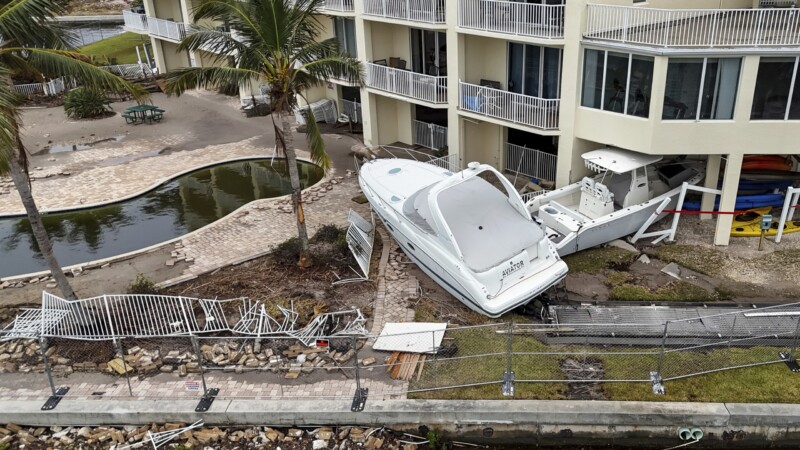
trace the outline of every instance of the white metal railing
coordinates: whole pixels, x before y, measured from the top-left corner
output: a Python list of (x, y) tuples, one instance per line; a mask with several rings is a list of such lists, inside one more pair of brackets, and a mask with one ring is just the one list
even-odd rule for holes
[(135, 13), (128, 10), (123, 11), (124, 26), (129, 29), (147, 32), (148, 30), (148, 17), (144, 14)]
[(444, 148), (448, 145), (447, 134), (448, 130), (447, 127), (415, 120), (413, 124), (413, 144), (422, 146), (436, 150)]
[(126, 64), (122, 65), (102, 66), (100, 68), (127, 79), (144, 79), (148, 77), (152, 77), (153, 75), (152, 69), (146, 64)]
[(367, 86), (373, 88), (408, 97), (432, 103), (447, 103), (447, 76), (432, 76), (389, 67), (372, 63), (366, 63)]
[(343, 12), (354, 12), (354, 0), (326, 0), (322, 8), (323, 10)]
[(798, 0), (760, 0), (759, 7), (765, 8), (784, 7), (798, 7)]
[(29, 96), (35, 94), (44, 92), (44, 83), (32, 83), (28, 84), (13, 85), (13, 87), (16, 92), (22, 94)]
[(346, 114), (350, 119), (351, 122), (356, 123), (360, 123), (362, 120), (362, 115), (361, 104), (357, 102), (342, 99), (342, 113)]
[(148, 17), (147, 21), (149, 33), (156, 36), (178, 41), (182, 40), (191, 29), (190, 25), (184, 23), (165, 20), (152, 17)]
[(564, 18), (564, 5), (553, 5), (531, 4), (522, 2), (489, 0), (458, 0), (458, 26), (464, 28), (502, 33), (551, 39), (563, 38)]
[(505, 143), (505, 169), (512, 172), (536, 178), (554, 181), (556, 176), (556, 172), (557, 156), (546, 152), (509, 143)]
[(451, 153), (441, 157), (432, 159), (424, 161), (435, 166), (443, 168), (455, 173), (461, 170), (460, 164), (460, 160), (459, 155), (455, 153)]
[(459, 109), (520, 124), (547, 130), (558, 128), (558, 119), (560, 99), (547, 99), (524, 95), (493, 88), (466, 83), (459, 81)]
[(364, 0), (364, 14), (367, 15), (420, 22), (441, 24), (445, 24), (445, 0)]
[(585, 38), (641, 45), (665, 47), (748, 47), (800, 45), (800, 13), (793, 8), (743, 9), (663, 9), (589, 4)]
[(48, 96), (53, 96), (61, 93), (76, 86), (75, 80), (69, 81), (63, 77), (60, 77), (46, 82), (16, 85), (13, 86), (14, 90), (19, 93), (28, 96), (36, 94), (40, 94)]

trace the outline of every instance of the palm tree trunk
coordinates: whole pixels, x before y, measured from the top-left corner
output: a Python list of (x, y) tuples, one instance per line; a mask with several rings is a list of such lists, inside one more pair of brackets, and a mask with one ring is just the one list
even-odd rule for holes
[[(47, 263), (51, 273), (59, 288), (66, 299), (71, 300), (78, 299), (75, 294), (53, 252), (51, 243), (32, 195), (29, 177), (21, 162), (21, 153), (18, 153), (9, 159), (11, 177), (20, 197), (27, 214), (32, 230), (40, 251)], [(20, 147), (19, 152), (24, 152)]]
[(293, 209), (295, 213), (298, 232), (298, 237), (300, 248), (300, 256), (298, 264), (301, 268), (306, 268), (310, 266), (309, 253), (309, 240), (305, 220), (302, 198), (302, 192), (298, 170), (296, 155), (292, 143), (291, 126), (289, 113), (284, 112), (279, 113), (282, 127), (282, 130), (276, 130), (276, 135), (281, 134), (276, 140), (276, 145), (283, 145), (283, 151), (286, 156), (288, 169), (292, 191), (292, 199)]

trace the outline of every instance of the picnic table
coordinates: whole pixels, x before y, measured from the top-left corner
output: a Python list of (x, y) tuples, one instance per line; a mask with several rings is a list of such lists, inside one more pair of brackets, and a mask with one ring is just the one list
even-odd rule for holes
[(143, 104), (145, 105), (138, 105), (127, 108), (125, 112), (122, 116), (126, 121), (126, 123), (130, 124), (151, 123), (160, 121), (163, 117), (165, 110), (159, 108), (153, 105)]

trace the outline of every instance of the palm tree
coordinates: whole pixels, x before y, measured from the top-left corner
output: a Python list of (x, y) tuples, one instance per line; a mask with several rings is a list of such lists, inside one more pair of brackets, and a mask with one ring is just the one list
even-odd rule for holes
[(140, 88), (118, 77), (91, 64), (85, 56), (71, 50), (71, 46), (62, 29), (55, 24), (53, 17), (62, 13), (62, 8), (53, 0), (0, 0), (0, 109), (0, 174), (10, 174), (24, 207), (40, 250), (62, 294), (69, 299), (75, 300), (76, 296), (52, 250), (52, 246), (33, 198), (28, 170), (28, 158), (20, 134), (21, 123), (19, 109), (25, 99), (14, 91), (11, 75), (15, 73), (40, 74), (44, 76), (68, 76), (85, 86), (118, 93), (130, 92), (138, 99), (146, 98), (147, 93)]
[[(298, 97), (305, 100), (304, 93), (310, 88), (322, 85), (334, 77), (361, 85), (363, 76), (358, 60), (340, 49), (339, 43), (335, 38), (319, 40), (323, 28), (315, 16), (325, 0), (204, 0), (194, 12), (195, 21), (207, 19), (228, 24), (233, 31), (233, 35), (210, 27), (198, 27), (197, 31), (186, 36), (178, 46), (181, 51), (210, 51), (216, 53), (219, 63), (232, 58), (231, 64), (223, 67), (199, 67), (179, 69), (167, 75), (167, 92), (179, 95), (189, 89), (199, 88), (216, 88), (225, 92), (262, 85), (269, 86), (271, 119), (276, 138), (276, 151), (286, 156), (292, 190), (292, 201), (297, 223), (300, 252), (299, 267), (309, 267), (308, 240), (295, 152), (291, 144), (291, 115), (298, 104)], [(331, 164), (312, 111), (308, 110), (306, 133), (312, 160), (326, 171)]]

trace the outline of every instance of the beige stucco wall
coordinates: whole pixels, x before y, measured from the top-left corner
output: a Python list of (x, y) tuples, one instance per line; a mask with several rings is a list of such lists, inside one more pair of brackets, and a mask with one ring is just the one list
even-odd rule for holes
[(183, 3), (176, 0), (153, 0), (154, 10), (154, 17), (167, 20), (170, 19), (176, 22), (185, 22), (181, 4)]
[(477, 123), (469, 119), (461, 118), (462, 136), (462, 158), (464, 164), (474, 161), (489, 164), (495, 167), (501, 167), (501, 151), (504, 135), (503, 127), (498, 125), (486, 122)]
[(158, 39), (153, 39), (154, 43), (154, 46), (160, 44), (163, 53), (164, 67), (165, 71), (171, 71), (180, 68), (189, 67), (190, 63), (188, 55), (186, 51), (178, 52), (178, 44)]
[(507, 53), (508, 41), (503, 40), (470, 35), (464, 35), (463, 41), (464, 51), (464, 65), (462, 81), (474, 84), (478, 84), (481, 78), (500, 82), (504, 89), (507, 87)]
[(383, 23), (379, 24), (372, 23), (371, 30), (372, 55), (370, 60), (383, 59), (387, 60), (391, 57), (399, 57), (407, 61), (407, 67), (411, 67), (410, 54), (410, 32), (409, 27)]

